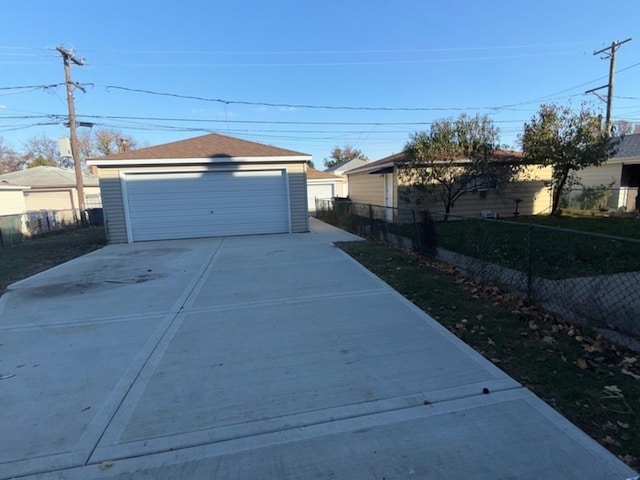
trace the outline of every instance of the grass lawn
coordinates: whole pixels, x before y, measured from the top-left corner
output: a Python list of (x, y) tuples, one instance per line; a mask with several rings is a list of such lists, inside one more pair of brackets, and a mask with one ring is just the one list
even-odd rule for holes
[(106, 238), (104, 228), (90, 227), (82, 229), (68, 231), (49, 236), (31, 239), (15, 245), (0, 248), (0, 295), (4, 292), (7, 286), (17, 281), (102, 247), (106, 244)]
[(525, 305), (496, 288), (472, 283), (455, 275), (452, 269), (442, 264), (429, 262), (417, 256), (370, 241), (340, 244), (341, 248), (514, 378), (530, 389), (599, 442), (634, 468), (639, 468), (640, 436), (640, 359), (631, 352), (620, 349), (586, 329), (579, 329)]
[(565, 213), (561, 216), (551, 216), (547, 215), (518, 217), (517, 222), (529, 222), (537, 224), (582, 231), (636, 239), (640, 240), (640, 219), (629, 217), (613, 217), (597, 216), (575, 215)]
[[(640, 221), (635, 219), (574, 217), (524, 217), (517, 222), (475, 219), (463, 221), (437, 222), (438, 246), (480, 259), (496, 263), (522, 271), (527, 271), (531, 253), (531, 265), (534, 275), (552, 279), (608, 274), (640, 270), (640, 243), (635, 236), (640, 239)], [(542, 227), (536, 224), (614, 235), (622, 235), (635, 240), (619, 240)]]

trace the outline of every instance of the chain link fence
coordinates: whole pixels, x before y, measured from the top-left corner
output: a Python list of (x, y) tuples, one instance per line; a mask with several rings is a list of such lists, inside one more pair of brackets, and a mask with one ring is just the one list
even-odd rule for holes
[(587, 212), (595, 214), (600, 213), (610, 213), (615, 212), (621, 214), (638, 211), (640, 208), (640, 196), (638, 196), (638, 187), (627, 187), (613, 188), (603, 185), (596, 186), (567, 189), (563, 194), (560, 200), (560, 207), (565, 210), (570, 211), (574, 211)]
[(476, 281), (493, 284), (570, 321), (620, 330), (640, 336), (640, 240), (529, 223), (525, 219), (510, 221), (496, 220), (487, 211), (484, 218), (470, 218), (349, 202), (344, 200), (318, 200), (316, 213), (318, 218), (355, 234), (433, 256), (455, 267), (463, 275)]
[(23, 214), (7, 215), (0, 216), (0, 248), (15, 245), (27, 239), (90, 226), (103, 226), (103, 215), (102, 208), (87, 208), (82, 213), (79, 209), (57, 210), (47, 210), (29, 211)]

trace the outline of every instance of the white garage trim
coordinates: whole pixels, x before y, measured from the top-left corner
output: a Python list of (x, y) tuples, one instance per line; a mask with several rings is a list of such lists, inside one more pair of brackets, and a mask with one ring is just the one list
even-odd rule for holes
[(308, 208), (309, 212), (315, 212), (316, 208), (315, 209), (315, 198), (324, 199), (330, 199), (336, 196), (336, 187), (335, 183), (331, 182), (319, 183), (314, 183), (308, 182), (307, 186), (307, 190)]
[(286, 169), (177, 169), (165, 170), (138, 169), (120, 172), (127, 238), (128, 242), (181, 238), (278, 233), (291, 233), (291, 218), (288, 174)]

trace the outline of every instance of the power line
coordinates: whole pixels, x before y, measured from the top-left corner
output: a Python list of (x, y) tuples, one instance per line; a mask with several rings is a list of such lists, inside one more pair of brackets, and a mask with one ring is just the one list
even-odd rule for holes
[(56, 83), (54, 84), (31, 85), (23, 86), (1, 87), (0, 86), (0, 91), (10, 90), (35, 89), (46, 89), (55, 88), (66, 84), (64, 83)]
[(280, 63), (172, 63), (168, 62), (162, 63), (135, 63), (131, 62), (111, 63), (102, 63), (98, 62), (90, 64), (93, 66), (122, 67), (157, 67), (200, 68), (254, 68), (309, 67), (331, 67), (354, 66), (402, 65), (411, 65), (435, 63), (451, 63), (467, 61), (482, 61), (503, 60), (550, 56), (557, 56), (575, 54), (575, 50), (565, 52), (553, 52), (533, 54), (493, 56), (475, 57), (461, 57), (430, 59), (412, 60), (353, 61), (315, 62)]
[(113, 85), (103, 86), (108, 93), (111, 90), (119, 90), (136, 93), (141, 93), (158, 96), (163, 96), (183, 99), (194, 100), (230, 105), (260, 106), (265, 107), (309, 109), (340, 110), (363, 111), (405, 111), (409, 112), (434, 111), (457, 111), (480, 110), (506, 110), (513, 106), (519, 106), (531, 103), (535, 103), (535, 101), (522, 102), (510, 105), (481, 107), (391, 107), (369, 106), (348, 106), (326, 105), (297, 104), (242, 101), (221, 99), (190, 95), (187, 95), (126, 87)]
[[(129, 49), (125, 50), (107, 49), (90, 49), (86, 52), (97, 53), (104, 53), (122, 55), (144, 54), (157, 55), (224, 55), (318, 55), (341, 54), (384, 54), (441, 52), (460, 51), (477, 51), (546, 48), (581, 46), (594, 44), (592, 40), (591, 41), (544, 44), (524, 44), (479, 46), (445, 47), (430, 47), (407, 49), (361, 49), (339, 50), (271, 50), (243, 51), (207, 50), (141, 50)], [(51, 50), (47, 48), (18, 46), (0, 46), (0, 50), (34, 50), (38, 51)]]

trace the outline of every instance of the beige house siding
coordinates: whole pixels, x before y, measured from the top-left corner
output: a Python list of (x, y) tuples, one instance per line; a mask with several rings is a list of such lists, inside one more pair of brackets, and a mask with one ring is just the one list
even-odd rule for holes
[[(520, 199), (518, 206), (518, 213), (522, 215), (531, 215), (549, 212), (551, 204), (551, 191), (548, 186), (551, 180), (552, 169), (548, 167), (531, 166), (524, 169), (518, 176), (516, 180), (497, 191), (480, 192), (463, 194), (456, 202), (450, 213), (451, 215), (468, 216), (480, 216), (484, 210), (492, 211), (502, 217), (509, 217), (514, 215), (516, 204), (515, 199)], [(350, 191), (350, 198), (353, 202), (377, 205), (384, 205), (384, 178), (382, 174), (357, 173), (349, 175)], [(394, 168), (394, 192), (393, 205), (400, 208), (427, 209), (435, 213), (444, 213), (444, 207), (442, 201), (432, 193), (423, 193), (411, 192), (408, 202), (399, 191), (401, 184), (397, 168)], [(420, 203), (415, 202), (420, 196)]]
[[(79, 208), (77, 190), (73, 187), (67, 188), (34, 188), (24, 192), (26, 208), (28, 211), (51, 210), (71, 210)], [(85, 198), (92, 195), (100, 195), (100, 187), (87, 187), (84, 187)]]
[(384, 205), (384, 176), (380, 174), (357, 173), (355, 174), (348, 174), (349, 184), (349, 197), (352, 202), (376, 205)]
[[(541, 181), (514, 182), (508, 190), (471, 193), (464, 193), (456, 202), (450, 212), (452, 216), (479, 217), (483, 211), (489, 211), (497, 214), (502, 218), (514, 216), (516, 205), (515, 199), (520, 199), (517, 212), (521, 215), (535, 215), (549, 212), (551, 203), (551, 190)], [(444, 206), (442, 201), (434, 200), (433, 195), (424, 194), (420, 203), (416, 204), (416, 195), (414, 194), (410, 203), (401, 203), (400, 207), (427, 209), (436, 214), (444, 213)]]
[(211, 171), (221, 170), (227, 171), (231, 168), (240, 170), (263, 169), (281, 169), (286, 168), (288, 175), (290, 202), (291, 226), (293, 234), (309, 231), (306, 198), (306, 177), (304, 171), (304, 164), (261, 164), (247, 165), (222, 165), (206, 168), (200, 165), (160, 166), (149, 166), (132, 168), (98, 167), (102, 195), (103, 211), (108, 238), (110, 243), (124, 243), (128, 242), (125, 217), (125, 209), (122, 188), (121, 174), (133, 171), (138, 172), (155, 172), (200, 171), (204, 170)]
[(7, 191), (0, 190), (0, 216), (7, 215), (22, 215), (26, 210), (25, 200), (22, 190), (5, 190)]

